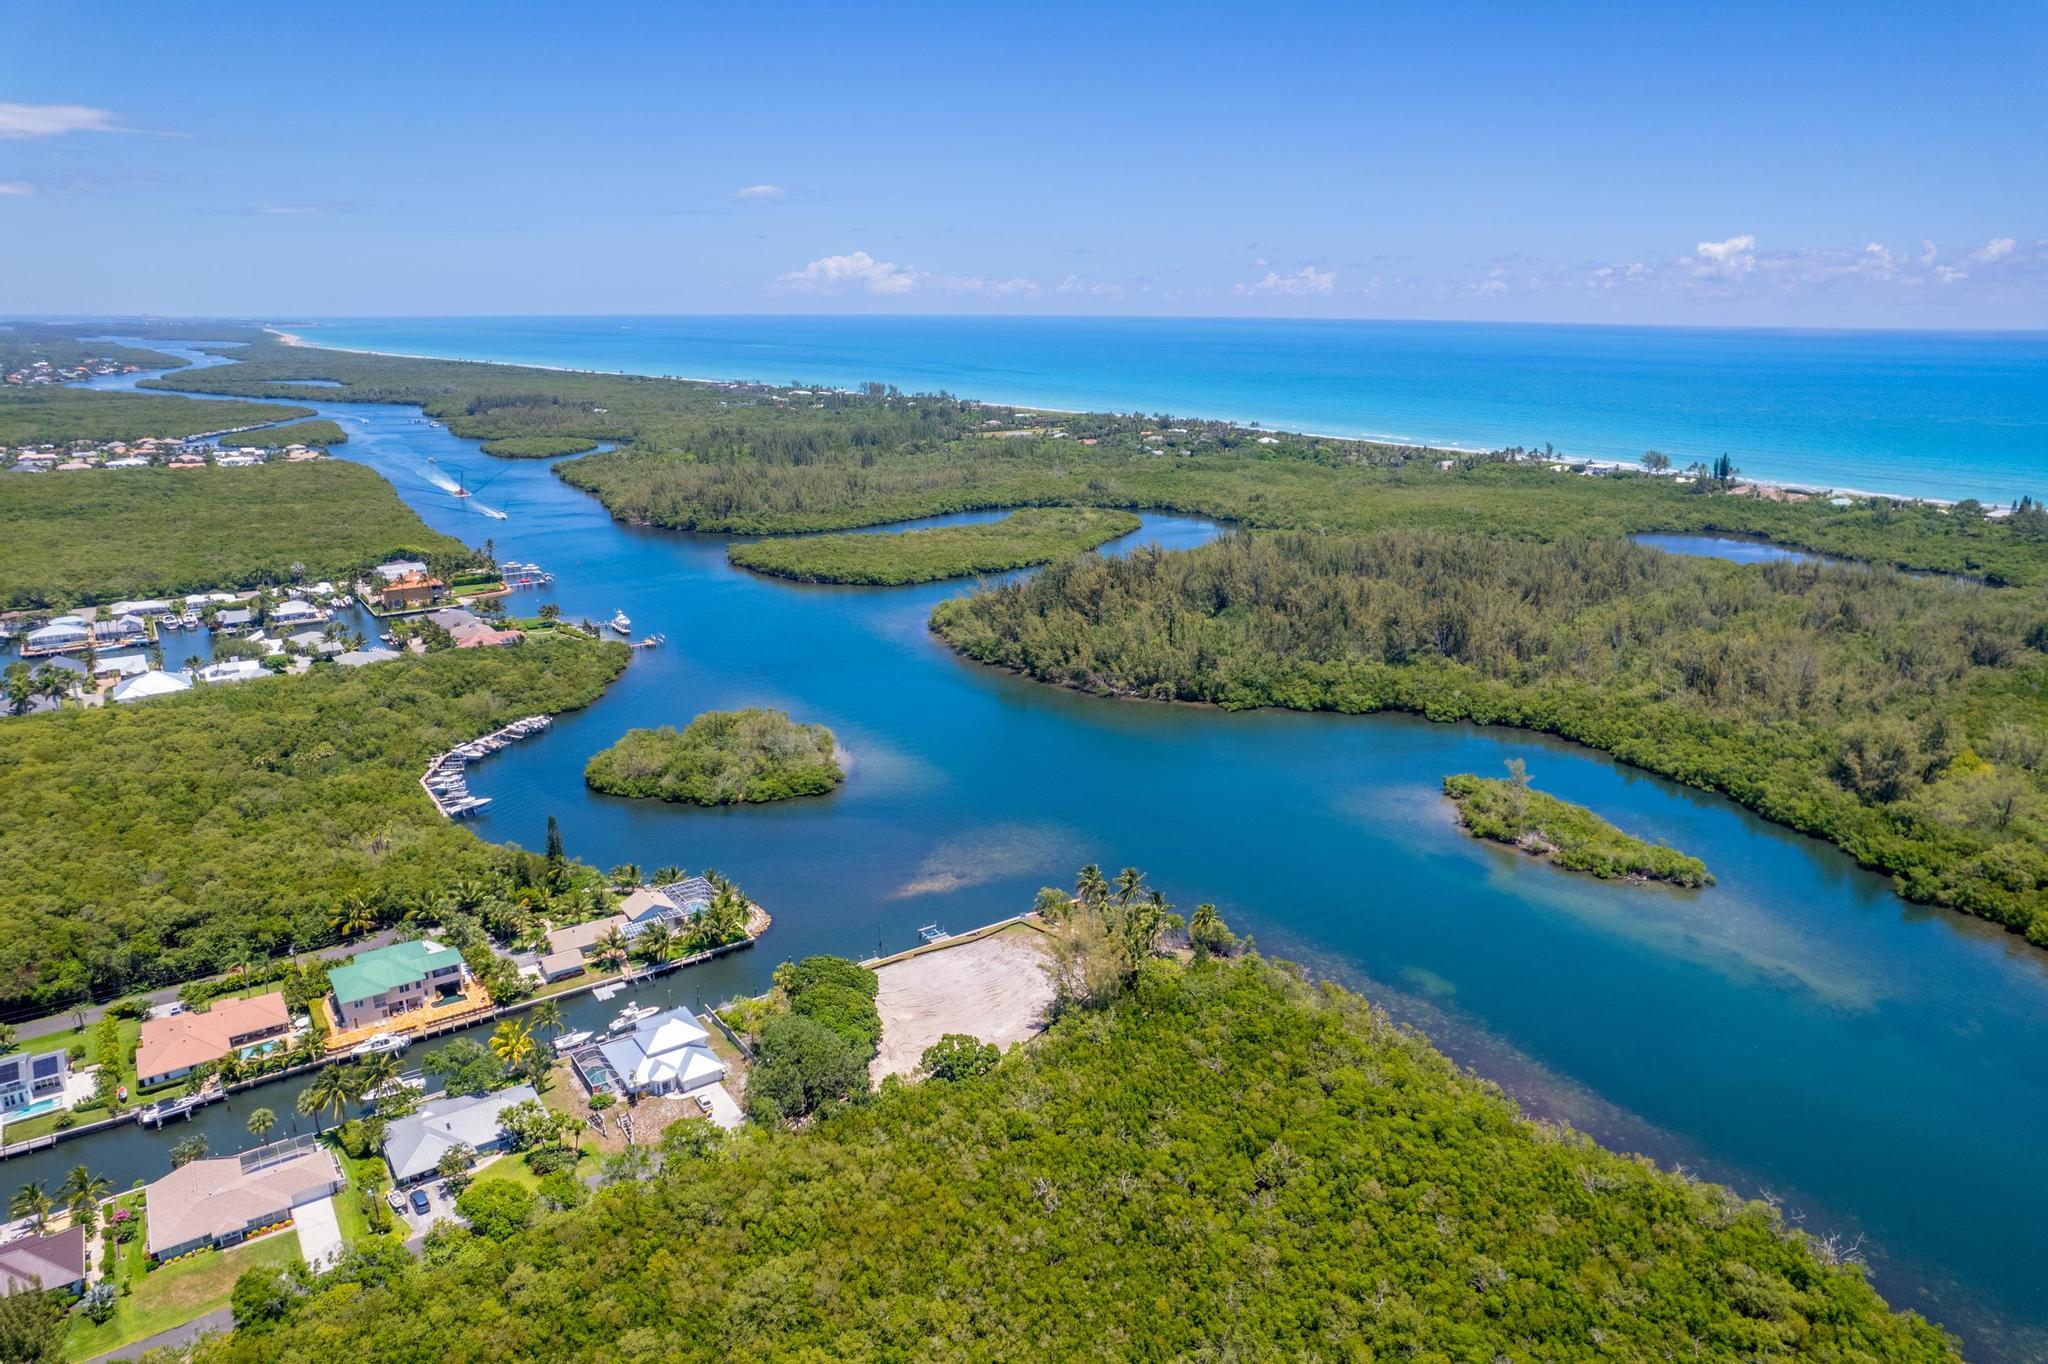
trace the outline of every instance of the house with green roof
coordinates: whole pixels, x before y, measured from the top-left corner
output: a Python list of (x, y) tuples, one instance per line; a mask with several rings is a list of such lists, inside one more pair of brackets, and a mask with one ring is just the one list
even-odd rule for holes
[(455, 949), (427, 939), (396, 943), (358, 954), (350, 963), (329, 970), (337, 1023), (346, 1030), (376, 1024), (443, 999), (461, 995), (467, 976), (462, 956)]

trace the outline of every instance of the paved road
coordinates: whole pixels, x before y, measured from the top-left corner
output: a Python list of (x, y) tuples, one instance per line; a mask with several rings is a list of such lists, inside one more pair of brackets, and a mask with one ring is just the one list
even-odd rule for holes
[[(92, 1004), (62, 1013), (15, 1024), (18, 1038), (23, 1041), (96, 1023), (105, 1011), (105, 1004)], [(386, 945), (397, 938), (397, 929), (387, 929), (367, 939), (331, 946), (306, 955), (322, 960), (329, 960)], [(171, 986), (139, 996), (153, 1006), (176, 1001), (183, 986)]]
[(89, 1359), (86, 1364), (101, 1364), (105, 1361), (132, 1359), (154, 1347), (183, 1347), (207, 1332), (226, 1332), (233, 1328), (232, 1310), (222, 1307), (198, 1318)]

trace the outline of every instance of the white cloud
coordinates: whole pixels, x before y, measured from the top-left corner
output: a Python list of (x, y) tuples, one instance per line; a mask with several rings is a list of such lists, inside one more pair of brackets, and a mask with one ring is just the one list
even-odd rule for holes
[(1717, 242), (1700, 241), (1696, 249), (1696, 259), (1702, 272), (1729, 277), (1738, 277), (1751, 271), (1756, 265), (1755, 246), (1756, 240), (1753, 234), (1742, 234)]
[(0, 181), (0, 197), (20, 197), (32, 195), (35, 191), (34, 187), (28, 183), (21, 181)]
[(986, 297), (1038, 296), (1042, 289), (1036, 281), (1023, 277), (998, 280), (982, 277), (944, 276), (940, 282), (948, 292), (979, 294)]
[(783, 187), (771, 184), (756, 184), (743, 187), (733, 192), (733, 197), (744, 200), (776, 200), (784, 198), (787, 192)]
[(1268, 295), (1303, 296), (1327, 295), (1335, 292), (1335, 270), (1318, 271), (1312, 266), (1304, 266), (1300, 271), (1286, 275), (1270, 270), (1258, 281), (1234, 285), (1233, 293), (1240, 296)]
[(1987, 263), (1998, 260), (2011, 254), (2016, 246), (2016, 240), (2010, 237), (1992, 239), (1971, 255), (1974, 260)]
[(118, 125), (112, 113), (103, 109), (74, 105), (35, 105), (0, 102), (0, 139), (21, 139), (54, 136), (76, 132), (112, 132), (127, 131)]
[(885, 261), (878, 261), (864, 250), (820, 258), (801, 269), (784, 274), (776, 282), (781, 288), (803, 292), (836, 293), (857, 287), (875, 294), (890, 295), (906, 293), (915, 288), (918, 276), (916, 271)]
[(325, 209), (316, 206), (294, 205), (272, 205), (258, 208), (256, 212), (266, 215), (285, 216), (310, 216), (325, 213)]
[(1076, 274), (1069, 274), (1056, 287), (1056, 292), (1063, 294), (1087, 294), (1095, 297), (1110, 298), (1122, 298), (1126, 291), (1121, 284), (1082, 281)]

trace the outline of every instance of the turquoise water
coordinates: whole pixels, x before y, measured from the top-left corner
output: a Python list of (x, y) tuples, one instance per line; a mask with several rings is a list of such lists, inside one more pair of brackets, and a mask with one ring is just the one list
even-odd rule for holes
[[(1887, 1296), (1965, 1333), (1973, 1359), (2048, 1358), (2048, 1288), (2039, 1269), (2048, 1198), (2039, 1145), (2048, 1117), (2048, 956), (1975, 920), (1910, 904), (1827, 846), (1579, 748), (1512, 731), (1384, 717), (1246, 713), (1092, 700), (963, 663), (928, 635), (928, 610), (962, 584), (880, 589), (804, 586), (737, 572), (723, 558), (729, 540), (620, 525), (537, 461), (496, 462), (405, 408), (322, 404), (352, 435), (342, 453), (383, 472), (431, 525), (555, 572), (553, 589), (515, 598), (515, 610), (553, 599), (573, 619), (628, 611), (637, 631), (666, 633), (601, 701), (476, 767), (471, 786), (493, 800), (477, 832), (535, 847), (555, 814), (574, 853), (596, 863), (713, 865), (735, 877), (777, 917), (761, 948), (671, 976), (649, 997), (701, 1003), (760, 988), (776, 961), (822, 950), (858, 954), (910, 946), (921, 923), (963, 928), (1014, 912), (1085, 861), (1146, 867), (1177, 903), (1212, 900), (1264, 949), (1358, 986), (1540, 1112), (1568, 1119), (1609, 1142), (1782, 1201), (1811, 1228), (1858, 1237)], [(852, 756), (848, 783), (837, 795), (758, 810), (695, 810), (591, 795), (580, 780), (584, 761), (630, 726), (682, 723), (704, 708), (768, 704), (834, 727)], [(1596, 882), (1464, 837), (1437, 791), (1447, 772), (1497, 773), (1519, 756), (1540, 787), (1703, 858), (1720, 882), (1703, 892)], [(125, 1129), (8, 1163), (6, 1179), (50, 1178), (83, 1158), (121, 1183), (162, 1174), (180, 1132)], [(221, 1152), (249, 1143), (242, 1121), (257, 1103), (290, 1117), (293, 1084), (204, 1110), (193, 1122)], [(1189, 518), (1148, 516), (1138, 539), (1192, 546), (1215, 532)], [(566, 1011), (583, 1028), (617, 1010), (583, 999)], [(458, 500), (443, 485), (452, 471), (480, 495)]]
[(2048, 486), (2048, 333), (1878, 333), (1281, 320), (1007, 318), (602, 317), (334, 320), (292, 327), (323, 344), (394, 352), (691, 377), (848, 385), (871, 380), (971, 397), (1075, 409), (1167, 411), (1320, 432), (1485, 448), (1552, 443), (1571, 455), (1630, 460), (1655, 447), (1685, 462), (1728, 454), (1749, 475), (1826, 486), (2005, 503)]

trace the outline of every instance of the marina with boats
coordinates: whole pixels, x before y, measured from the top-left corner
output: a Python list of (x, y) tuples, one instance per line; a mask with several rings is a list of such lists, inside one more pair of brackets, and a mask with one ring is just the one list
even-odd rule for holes
[(515, 741), (546, 730), (552, 724), (552, 717), (541, 714), (526, 717), (493, 732), (436, 756), (429, 764), (420, 782), (441, 814), (450, 819), (466, 818), (490, 803), (490, 798), (473, 795), (468, 788), (465, 773), (469, 763), (498, 751)]

